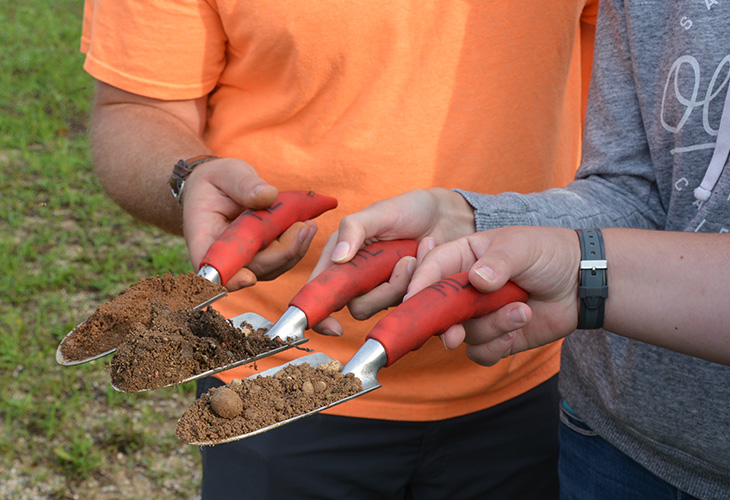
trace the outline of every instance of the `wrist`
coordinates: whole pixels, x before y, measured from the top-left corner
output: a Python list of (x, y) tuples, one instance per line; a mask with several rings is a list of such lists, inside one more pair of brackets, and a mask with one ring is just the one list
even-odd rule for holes
[(186, 159), (180, 159), (174, 166), (169, 182), (170, 188), (173, 196), (181, 205), (183, 201), (183, 192), (186, 180), (195, 168), (203, 164), (220, 158), (216, 156), (205, 154)]
[(473, 206), (461, 194), (456, 191), (440, 188), (430, 188), (426, 190), (435, 198), (435, 202), (440, 224), (447, 224), (450, 232), (447, 242), (476, 232), (476, 226)]

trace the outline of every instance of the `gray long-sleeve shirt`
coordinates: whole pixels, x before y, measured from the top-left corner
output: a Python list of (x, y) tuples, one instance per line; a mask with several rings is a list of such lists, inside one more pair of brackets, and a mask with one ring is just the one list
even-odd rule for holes
[[(595, 57), (584, 141), (583, 160), (575, 181), (565, 188), (530, 194), (505, 193), (493, 196), (460, 191), (474, 207), (478, 231), (508, 225), (539, 225), (569, 227), (631, 227), (663, 230), (724, 233), (730, 231), (730, 168), (726, 165), (708, 201), (700, 202), (692, 195), (705, 174), (715, 146), (726, 94), (730, 88), (730, 2), (711, 0), (654, 0), (636, 1), (602, 0), (598, 21)], [(730, 499), (730, 368), (615, 335), (603, 330), (575, 332), (564, 341), (560, 393), (584, 420), (603, 437), (658, 476), (686, 492), (703, 499)]]

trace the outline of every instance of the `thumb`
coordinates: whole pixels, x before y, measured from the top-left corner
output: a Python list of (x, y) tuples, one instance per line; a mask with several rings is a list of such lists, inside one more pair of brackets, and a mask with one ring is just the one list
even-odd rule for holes
[(472, 267), (469, 272), (469, 278), (472, 285), (479, 290), (483, 292), (488, 292), (496, 290), (506, 283), (507, 278), (502, 279), (498, 278), (498, 274), (489, 263), (485, 262), (486, 259), (480, 258)]
[(514, 265), (512, 261), (495, 253), (491, 246), (486, 253), (480, 257), (469, 270), (469, 279), (471, 284), (478, 290), (482, 292), (493, 292), (501, 288), (515, 273)]
[(477, 258), (469, 272), (470, 281), (475, 288), (483, 292), (492, 292), (502, 287), (509, 280), (513, 281), (534, 297), (550, 298), (551, 300), (562, 299), (573, 293), (576, 276), (575, 267), (580, 258), (578, 243), (574, 231), (566, 228), (540, 227), (515, 227), (487, 230), (481, 238), (470, 241), (473, 253)]
[(240, 160), (234, 159), (222, 168), (215, 169), (210, 171), (211, 182), (242, 207), (258, 210), (268, 208), (274, 201), (279, 191), (259, 176), (254, 168), (247, 163)]
[(469, 271), (470, 282), (478, 290), (484, 292), (492, 292), (501, 288), (509, 280), (522, 274), (534, 264), (536, 256), (540, 255), (541, 244), (534, 238), (535, 234), (534, 228), (513, 227), (505, 227), (473, 234), (466, 237), (472, 252), (476, 259)]

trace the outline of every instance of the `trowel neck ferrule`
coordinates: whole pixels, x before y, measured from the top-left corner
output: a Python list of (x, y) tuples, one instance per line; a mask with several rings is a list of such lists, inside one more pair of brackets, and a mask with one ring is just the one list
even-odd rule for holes
[(363, 381), (372, 379), (377, 380), (377, 372), (388, 363), (387, 353), (381, 343), (374, 339), (368, 339), (344, 367), (342, 371), (343, 374), (352, 373), (357, 377)]
[(201, 267), (197, 274), (197, 275), (202, 277), (215, 284), (222, 285), (222, 279), (220, 274), (217, 269), (207, 264)]
[(296, 340), (304, 337), (304, 333), (308, 326), (308, 321), (304, 312), (295, 306), (290, 306), (271, 328), (266, 334), (271, 338), (277, 337), (284, 341)]

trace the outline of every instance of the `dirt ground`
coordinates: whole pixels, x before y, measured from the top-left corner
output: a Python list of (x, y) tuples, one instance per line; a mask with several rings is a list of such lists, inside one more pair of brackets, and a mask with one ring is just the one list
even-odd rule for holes
[[(95, 396), (79, 426), (79, 431), (97, 451), (102, 461), (88, 477), (70, 481), (57, 469), (40, 462), (36, 462), (30, 457), (17, 460), (8, 466), (0, 465), (0, 499), (25, 500), (166, 500), (172, 499), (191, 500), (198, 499), (201, 476), (199, 448), (181, 443), (175, 436), (177, 421), (194, 399), (194, 393), (188, 392), (182, 394), (174, 389), (154, 391), (141, 398), (124, 399), (130, 395), (116, 393), (109, 395), (109, 372), (101, 367), (97, 373), (82, 375), (79, 370), (74, 376), (86, 378), (81, 385)], [(0, 421), (0, 432), (12, 432), (12, 428)], [(19, 438), (16, 443), (19, 448), (28, 447), (24, 438)], [(150, 425), (151, 414), (156, 425)], [(32, 439), (44, 440), (41, 435)], [(110, 398), (115, 402), (110, 406)]]

